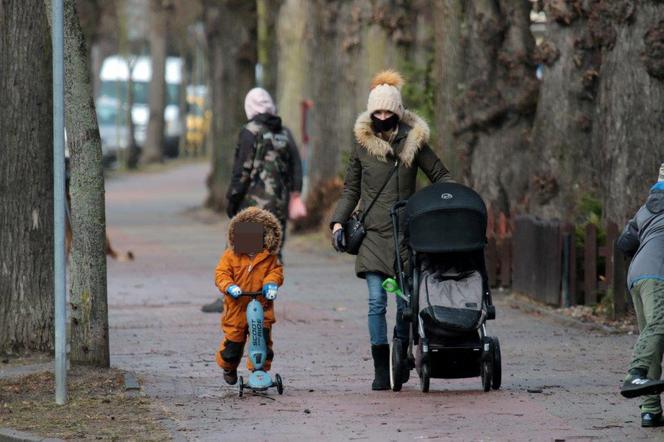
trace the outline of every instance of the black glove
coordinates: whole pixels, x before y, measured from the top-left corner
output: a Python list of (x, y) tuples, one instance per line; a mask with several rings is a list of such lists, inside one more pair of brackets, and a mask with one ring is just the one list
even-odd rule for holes
[(343, 227), (334, 232), (332, 236), (332, 244), (334, 248), (337, 252), (345, 252), (346, 248), (346, 240)]
[(228, 197), (226, 212), (229, 218), (230, 218), (234, 217), (237, 213), (242, 199), (239, 195), (233, 195)]

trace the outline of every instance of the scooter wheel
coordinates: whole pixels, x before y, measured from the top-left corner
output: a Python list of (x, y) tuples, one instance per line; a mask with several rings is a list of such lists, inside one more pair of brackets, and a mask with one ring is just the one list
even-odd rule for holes
[(244, 383), (243, 378), (241, 375), (238, 380), (239, 384), (239, 397), (243, 397)]
[(281, 395), (283, 394), (283, 385), (281, 376), (278, 374), (276, 374), (275, 377), (275, 382), (278, 394)]

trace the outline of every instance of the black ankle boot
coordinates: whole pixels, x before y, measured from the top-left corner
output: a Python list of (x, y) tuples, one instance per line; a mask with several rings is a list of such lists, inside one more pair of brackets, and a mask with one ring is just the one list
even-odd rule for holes
[(372, 345), (371, 350), (374, 363), (375, 374), (375, 378), (372, 384), (372, 390), (386, 390), (390, 389), (389, 362), (389, 344), (383, 344), (381, 345)]

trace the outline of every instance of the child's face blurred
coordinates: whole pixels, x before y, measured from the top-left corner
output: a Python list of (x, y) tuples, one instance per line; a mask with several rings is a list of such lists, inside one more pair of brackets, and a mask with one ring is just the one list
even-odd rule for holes
[(261, 224), (253, 222), (241, 222), (235, 227), (234, 249), (235, 253), (242, 254), (254, 254), (263, 250), (264, 244), (263, 245), (264, 228)]

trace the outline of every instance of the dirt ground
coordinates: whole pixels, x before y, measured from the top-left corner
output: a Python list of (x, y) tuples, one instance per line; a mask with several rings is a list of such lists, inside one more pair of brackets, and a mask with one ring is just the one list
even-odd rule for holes
[[(200, 306), (216, 298), (212, 271), (225, 245), (225, 221), (197, 208), (205, 198), (206, 165), (188, 164), (158, 173), (121, 176), (107, 182), (108, 230), (114, 247), (121, 251), (132, 250), (137, 258), (132, 262), (109, 262), (109, 289), (111, 354), (113, 367), (138, 373), (154, 412), (174, 440), (583, 440), (664, 439), (664, 429), (640, 429), (637, 402), (624, 400), (617, 392), (635, 340), (635, 335), (602, 333), (563, 325), (546, 316), (511, 307), (506, 293), (494, 292), (499, 318), (488, 324), (489, 332), (500, 338), (503, 356), (503, 388), (484, 394), (479, 378), (453, 380), (432, 379), (430, 394), (420, 393), (416, 377), (399, 392), (371, 392), (372, 368), (367, 327), (366, 283), (354, 276), (352, 257), (335, 254), (326, 242), (310, 237), (289, 237), (285, 251), (286, 281), (277, 298), (273, 372), (282, 375), (286, 392), (239, 396), (237, 386), (225, 386), (213, 357), (221, 338), (218, 315), (200, 313)], [(391, 303), (388, 315), (392, 319), (395, 303)]]
[(55, 377), (50, 371), (0, 379), (0, 428), (6, 428), (70, 440), (163, 440), (169, 437), (168, 432), (158, 424), (159, 420), (149, 405), (149, 400), (124, 391), (123, 372), (117, 369), (105, 370), (77, 367), (69, 371), (68, 392), (68, 403), (61, 407), (54, 403)]

